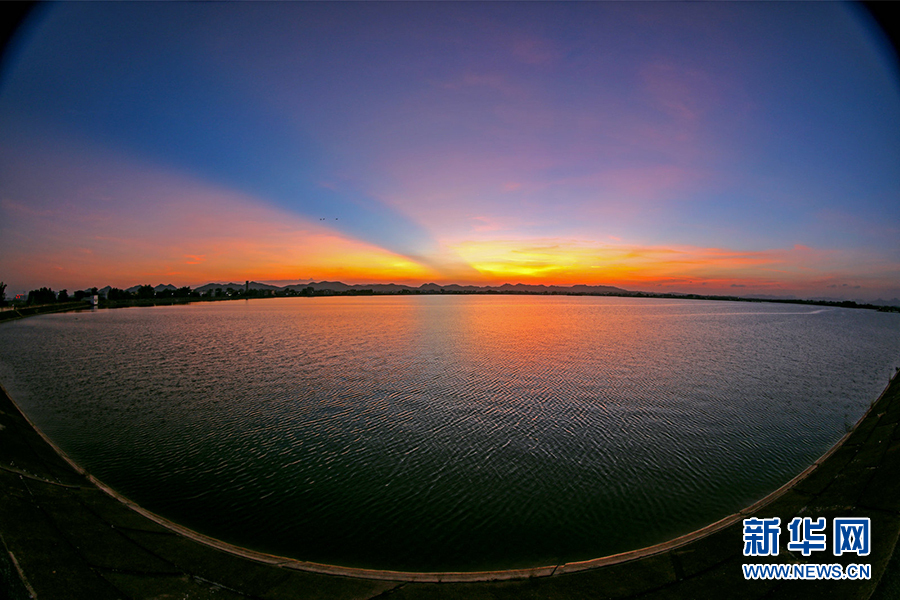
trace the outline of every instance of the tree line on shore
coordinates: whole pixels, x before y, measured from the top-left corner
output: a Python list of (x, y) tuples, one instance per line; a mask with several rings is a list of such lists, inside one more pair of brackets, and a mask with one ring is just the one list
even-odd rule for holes
[[(278, 290), (264, 290), (245, 287), (224, 287), (210, 288), (203, 292), (185, 286), (178, 288), (165, 287), (155, 288), (150, 285), (142, 285), (128, 290), (112, 287), (100, 290), (96, 287), (85, 290), (78, 290), (71, 294), (65, 289), (55, 291), (48, 287), (31, 290), (24, 299), (15, 300), (14, 303), (29, 306), (56, 304), (72, 302), (89, 302), (95, 294), (103, 304), (118, 305), (151, 301), (163, 301), (218, 300), (248, 298), (332, 295), (321, 290), (310, 287), (299, 290), (292, 289)], [(0, 306), (7, 306), (5, 295), (6, 284), (0, 281)], [(373, 290), (352, 290), (348, 295), (373, 295)]]
[[(292, 287), (265, 289), (252, 288), (248, 281), (246, 285), (214, 287), (207, 285), (203, 291), (186, 287), (140, 285), (126, 290), (113, 287), (78, 290), (70, 295), (66, 289), (56, 292), (47, 287), (31, 290), (25, 299), (17, 299), (14, 303), (18, 305), (35, 306), (91, 301), (94, 296), (98, 296), (100, 305), (108, 307), (163, 303), (272, 297), (307, 297), (329, 295), (377, 295), (380, 291), (371, 289), (355, 289), (338, 290), (296, 286)], [(868, 304), (849, 301), (747, 298), (743, 297), (687, 294), (636, 292), (617, 290), (622, 293), (607, 292), (600, 295), (654, 298), (683, 299), (802, 304), (848, 308), (863, 308), (889, 312), (900, 312), (900, 307)], [(439, 289), (416, 290), (400, 289), (399, 291), (381, 292), (402, 294), (421, 293), (503, 293), (493, 289), (487, 289), (476, 292)], [(0, 307), (9, 305), (5, 296), (6, 284), (0, 281)], [(573, 291), (567, 292), (549, 292), (553, 295), (560, 293), (567, 295), (594, 295)], [(505, 293), (525, 294), (534, 292), (509, 290)]]

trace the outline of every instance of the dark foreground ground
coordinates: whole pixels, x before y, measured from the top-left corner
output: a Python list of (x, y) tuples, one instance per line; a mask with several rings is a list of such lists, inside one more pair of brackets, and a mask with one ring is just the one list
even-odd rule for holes
[[(205, 538), (163, 520), (115, 496), (100, 483), (68, 462), (23, 416), (4, 391), (0, 388), (0, 598), (155, 599), (302, 599), (561, 598), (722, 599), (787, 598), (900, 600), (900, 469), (900, 376), (896, 378), (861, 422), (837, 447), (791, 483), (743, 512), (679, 540), (617, 557), (515, 573), (447, 574), (407, 574), (349, 571), (253, 553)], [(784, 581), (744, 580), (741, 564), (748, 563), (871, 564), (871, 579), (858, 581)], [(831, 548), (831, 524), (834, 517), (871, 517), (871, 554), (834, 557)], [(772, 557), (743, 557), (743, 518), (781, 517), (780, 555)], [(829, 549), (808, 556), (787, 551), (788, 523), (797, 516), (827, 517)]]

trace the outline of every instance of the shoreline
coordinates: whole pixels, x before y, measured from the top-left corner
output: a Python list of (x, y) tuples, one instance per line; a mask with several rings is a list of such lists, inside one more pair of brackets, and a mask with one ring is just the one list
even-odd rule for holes
[(736, 296), (725, 296), (669, 293), (631, 292), (617, 293), (613, 292), (597, 293), (572, 291), (564, 292), (541, 292), (508, 290), (500, 291), (494, 290), (472, 291), (443, 290), (411, 293), (405, 290), (401, 292), (381, 292), (368, 289), (337, 291), (322, 289), (310, 294), (256, 294), (213, 297), (170, 297), (112, 300), (102, 297), (96, 307), (87, 301), (37, 305), (18, 304), (0, 309), (0, 323), (43, 314), (99, 309), (164, 306), (226, 301), (277, 298), (360, 297), (393, 297), (446, 295), (457, 296), (521, 296), (564, 297), (579, 296), (704, 301), (782, 304), (870, 310), (881, 312), (900, 313), (900, 306), (880, 305), (847, 301), (768, 298), (751, 298)]

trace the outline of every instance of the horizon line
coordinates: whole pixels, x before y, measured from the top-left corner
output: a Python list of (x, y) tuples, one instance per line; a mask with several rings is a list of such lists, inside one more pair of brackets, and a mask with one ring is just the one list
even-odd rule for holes
[[(583, 293), (596, 295), (625, 296), (642, 295), (659, 298), (674, 297), (766, 301), (795, 302), (799, 303), (824, 302), (836, 304), (842, 303), (852, 303), (856, 305), (885, 306), (900, 306), (900, 299), (896, 298), (871, 300), (849, 300), (844, 298), (814, 297), (798, 297), (794, 295), (698, 293), (694, 292), (632, 290), (609, 284), (579, 284), (509, 283), (480, 285), (472, 284), (426, 282), (418, 285), (395, 283), (379, 283), (349, 284), (336, 280), (328, 280), (291, 283), (277, 285), (264, 281), (248, 280), (243, 283), (232, 281), (224, 283), (213, 281), (204, 284), (179, 286), (172, 284), (138, 284), (124, 288), (108, 285), (101, 288), (93, 287), (75, 291), (89, 292), (93, 289), (102, 290), (120, 289), (124, 291), (133, 291), (144, 286), (150, 286), (155, 291), (159, 288), (176, 290), (186, 288), (193, 291), (210, 286), (234, 286), (236, 292), (240, 292), (250, 285), (264, 286), (273, 291), (283, 291), (291, 288), (331, 286), (356, 291), (369, 289), (386, 288), (417, 290), (427, 289), (432, 290), (452, 288), (464, 291), (482, 291), (518, 288), (525, 293), (535, 293), (533, 289), (541, 289), (549, 291), (576, 294)], [(67, 291), (65, 287), (57, 291)], [(280, 283), (287, 280), (275, 280)]]

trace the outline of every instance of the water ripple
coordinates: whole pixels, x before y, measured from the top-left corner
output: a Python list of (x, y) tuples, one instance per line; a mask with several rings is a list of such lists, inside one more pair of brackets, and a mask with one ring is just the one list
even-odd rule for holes
[(900, 357), (899, 315), (797, 306), (578, 297), (374, 297), (271, 300), (43, 316), (0, 326), (0, 379), (26, 411), (63, 449), (105, 482), (154, 511), (206, 533), (260, 550), (349, 566), (421, 570), (509, 568), (596, 557), (665, 540), (734, 512), (789, 480), (836, 441), (877, 396)]

